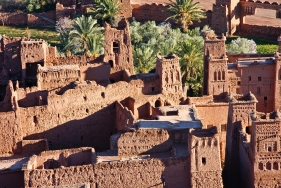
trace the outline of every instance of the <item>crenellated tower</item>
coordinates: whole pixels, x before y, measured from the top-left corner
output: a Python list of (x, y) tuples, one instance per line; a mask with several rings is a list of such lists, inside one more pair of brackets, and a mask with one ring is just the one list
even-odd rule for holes
[(225, 45), (225, 41), (226, 39), (224, 35), (220, 38), (217, 37), (212, 30), (206, 30), (208, 31), (203, 31), (202, 35), (203, 35), (205, 40), (204, 45), (204, 67), (203, 90), (203, 95), (214, 95), (215, 97), (222, 94), (227, 92), (228, 90), (228, 80), (227, 73), (228, 69), (227, 64), (227, 59)]
[(169, 54), (168, 56), (157, 56), (156, 68), (156, 72), (159, 76), (160, 84), (160, 91), (165, 94), (169, 94), (182, 93), (182, 85), (181, 74), (180, 70), (179, 57), (173, 54)]

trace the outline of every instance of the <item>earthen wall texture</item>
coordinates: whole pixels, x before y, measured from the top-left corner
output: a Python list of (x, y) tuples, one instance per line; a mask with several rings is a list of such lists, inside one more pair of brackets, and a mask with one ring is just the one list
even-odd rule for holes
[[(123, 82), (118, 82), (105, 87), (92, 84), (78, 87), (74, 89), (67, 90), (64, 94), (60, 95), (48, 93), (48, 105), (39, 106), (24, 108), (25, 113), (21, 113), (23, 133), (24, 139), (47, 139), (49, 144), (50, 149), (57, 149), (78, 147), (85, 146), (89, 146), (94, 147), (97, 151), (108, 149), (110, 145), (109, 140), (111, 135), (116, 133), (116, 129), (115, 125), (116, 119), (116, 106), (115, 101), (120, 101), (130, 96), (134, 96), (137, 99), (140, 106), (148, 102), (152, 104), (160, 97), (166, 99), (167, 96), (161, 94), (157, 95), (147, 96), (142, 94), (141, 91), (143, 84), (140, 80), (136, 80), (129, 83)], [(172, 104), (177, 104), (179, 100), (178, 96), (169, 96), (169, 100), (175, 102)]]
[(117, 102), (116, 103), (116, 129), (119, 131), (125, 130), (129, 130), (133, 125), (135, 121), (134, 115), (133, 114), (128, 108), (123, 106), (121, 103)]
[(164, 11), (167, 10), (168, 6), (163, 4), (158, 4), (154, 3), (152, 4), (133, 4), (132, 7), (132, 15), (136, 20), (141, 22), (148, 21), (164, 22), (169, 16), (172, 16), (167, 12)]
[[(50, 12), (39, 13), (27, 14), (27, 25), (30, 26), (34, 27), (36, 26), (50, 27), (54, 27), (55, 25), (56, 16), (56, 12), (54, 11), (48, 11)], [(52, 22), (48, 21), (46, 20), (52, 20)], [(45, 18), (47, 19), (44, 19)]]
[(176, 187), (180, 188), (189, 186), (188, 177), (188, 171), (185, 166), (187, 162), (187, 158), (172, 158), (170, 159), (160, 159), (138, 160), (122, 161), (118, 162), (102, 163), (95, 164), (94, 166), (88, 165), (79, 166), (46, 170), (26, 170), (24, 176), (25, 187), (36, 187), (44, 185), (47, 186), (57, 186), (70, 185), (82, 183), (89, 183), (91, 187), (159, 187), (163, 187), (161, 177), (165, 176), (165, 187)]
[(19, 107), (29, 107), (45, 105), (47, 104), (47, 101), (48, 91), (40, 90), (39, 91), (37, 87), (29, 87), (25, 88), (19, 88), (16, 90), (18, 102)]
[(213, 188), (222, 187), (222, 173), (220, 161), (220, 152), (219, 139), (218, 135), (213, 136), (209, 136), (197, 137), (193, 135), (190, 135), (189, 143), (190, 157), (190, 167), (191, 187), (202, 187), (207, 185)]
[(276, 26), (272, 26), (262, 25), (264, 26), (248, 24), (243, 24), (241, 27), (241, 33), (245, 34), (246, 35), (251, 35), (270, 38), (275, 39), (279, 36), (280, 36), (281, 30), (281, 28)]
[(134, 132), (128, 132), (120, 135), (117, 145), (118, 145), (118, 155), (123, 156), (129, 156), (143, 154), (150, 153), (163, 152), (168, 151), (172, 148), (173, 142), (169, 134), (166, 130), (160, 129), (140, 129)]
[(247, 67), (242, 67), (237, 69), (240, 73), (241, 77), (241, 82), (240, 91), (236, 93), (247, 93), (251, 91), (259, 102), (257, 103), (256, 107), (258, 112), (267, 112), (265, 113), (272, 112), (274, 109), (274, 101), (275, 101), (274, 97), (275, 75), (275, 66), (276, 65), (272, 64), (271, 65), (255, 66), (255, 65)]
[(200, 105), (196, 105), (196, 108), (198, 112), (199, 117), (203, 119), (201, 121), (203, 125), (202, 129), (211, 128), (209, 127), (216, 126), (218, 131), (220, 143), (220, 148), (221, 158), (224, 162), (225, 158), (226, 140), (227, 127), (228, 107), (229, 109), (228, 103), (227, 103), (219, 105), (219, 104)]
[[(19, 119), (16, 118), (16, 114), (16, 113), (12, 111), (10, 112), (0, 112), (0, 125), (1, 129), (0, 134), (0, 144), (1, 142), (0, 153), (1, 155), (6, 154), (22, 153), (21, 152), (22, 128), (19, 123)], [(18, 117), (20, 115), (18, 114), (17, 114)]]
[(25, 13), (1, 13), (0, 16), (0, 24), (3, 25), (9, 25), (14, 26), (23, 25), (27, 25), (27, 14)]
[(48, 145), (47, 140), (43, 139), (39, 140), (22, 140), (22, 154), (26, 155), (39, 154), (40, 152), (48, 150)]

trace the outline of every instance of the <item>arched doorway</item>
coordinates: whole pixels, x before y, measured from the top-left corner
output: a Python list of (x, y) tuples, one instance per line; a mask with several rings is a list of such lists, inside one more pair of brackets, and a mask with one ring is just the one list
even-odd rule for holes
[(155, 101), (155, 107), (161, 107), (162, 105), (162, 101), (159, 99)]

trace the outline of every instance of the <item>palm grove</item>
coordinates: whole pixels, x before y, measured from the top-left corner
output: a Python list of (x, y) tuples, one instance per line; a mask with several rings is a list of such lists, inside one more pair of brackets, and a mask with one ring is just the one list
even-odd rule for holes
[[(192, 0), (178, 0), (174, 1), (170, 0), (169, 8), (166, 11), (172, 15), (166, 21), (170, 20), (177, 24), (179, 28), (172, 29), (170, 22), (165, 22), (158, 25), (153, 21), (142, 23), (133, 20), (130, 25), (130, 31), (133, 50), (133, 58), (135, 69), (137, 73), (146, 73), (155, 71), (156, 62), (155, 58), (157, 54), (166, 55), (170, 53), (174, 53), (180, 57), (180, 63), (181, 67), (183, 84), (187, 84), (189, 95), (193, 96), (197, 96), (201, 95), (203, 62), (203, 51), (204, 41), (200, 34), (200, 29), (196, 28), (192, 30), (188, 29), (188, 25), (192, 25), (193, 21), (200, 21), (200, 19), (205, 17), (205, 12)], [(73, 54), (77, 55), (86, 54), (90, 56), (98, 56), (103, 54), (103, 45), (104, 37), (102, 24), (105, 22), (115, 25), (121, 18), (117, 15), (121, 11), (120, 3), (114, 0), (96, 0), (92, 9), (88, 10), (88, 17), (84, 16), (78, 17), (73, 20), (66, 18), (59, 20), (56, 25), (56, 29), (60, 35), (61, 47), (61, 53), (66, 55)]]

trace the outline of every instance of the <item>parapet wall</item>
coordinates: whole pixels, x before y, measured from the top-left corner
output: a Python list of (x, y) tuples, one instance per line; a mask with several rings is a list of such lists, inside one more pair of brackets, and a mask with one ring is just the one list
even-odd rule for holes
[(126, 187), (130, 188), (137, 187), (156, 187), (163, 188), (162, 177), (165, 177), (165, 187), (169, 188), (176, 187), (180, 188), (189, 187), (189, 172), (187, 166), (187, 158), (171, 158), (169, 159), (159, 159), (139, 160), (135, 160), (112, 162), (100, 163), (93, 165), (76, 166), (64, 168), (40, 170), (42, 169), (30, 170), (25, 170), (24, 175), (25, 179), (24, 180), (25, 187), (39, 187), (43, 185), (46, 186), (61, 186), (90, 183), (90, 187)]
[(241, 33), (243, 33), (243, 35), (259, 36), (262, 37), (271, 38), (275, 40), (280, 36), (281, 31), (281, 27), (274, 26), (270, 26), (262, 25), (264, 26), (257, 25), (243, 24), (241, 27)]
[(132, 7), (132, 15), (136, 20), (141, 22), (148, 21), (164, 22), (169, 16), (172, 16), (168, 13), (164, 11), (167, 10), (168, 6), (169, 5), (153, 3), (151, 4), (133, 4)]
[(135, 121), (134, 115), (133, 115), (132, 111), (131, 111), (126, 107), (124, 107), (121, 103), (117, 102), (116, 103), (116, 127), (118, 131), (125, 130), (129, 130), (133, 125)]
[(209, 96), (195, 97), (188, 97), (187, 100), (187, 104), (196, 104), (194, 105), (200, 104), (204, 104), (213, 103), (214, 100), (212, 95), (207, 95)]
[(123, 134), (121, 134), (118, 140), (117, 147), (118, 145), (118, 155), (121, 156), (129, 156), (143, 154), (168, 151), (172, 148), (173, 142), (169, 134), (166, 130), (162, 129), (140, 129), (134, 132), (127, 132)]

